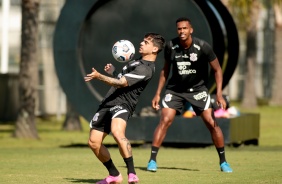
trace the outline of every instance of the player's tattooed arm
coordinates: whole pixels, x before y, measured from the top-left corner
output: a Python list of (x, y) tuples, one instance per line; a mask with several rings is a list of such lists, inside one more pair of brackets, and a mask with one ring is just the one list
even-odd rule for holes
[(125, 77), (121, 77), (120, 79), (110, 77), (100, 74), (98, 78), (96, 78), (108, 84), (109, 85), (113, 86), (117, 88), (125, 87), (129, 85), (128, 84), (127, 81)]
[(84, 77), (84, 80), (87, 82), (92, 80), (93, 79), (97, 79), (102, 81), (109, 85), (113, 86), (117, 88), (125, 87), (129, 85), (128, 84), (126, 78), (124, 76), (119, 79), (106, 76), (101, 74), (96, 70), (93, 67), (92, 69), (92, 73), (88, 74)]

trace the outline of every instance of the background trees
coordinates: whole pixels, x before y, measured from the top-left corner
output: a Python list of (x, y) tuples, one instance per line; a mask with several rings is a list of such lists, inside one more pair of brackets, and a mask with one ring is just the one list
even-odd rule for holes
[[(243, 94), (241, 102), (242, 107), (253, 108), (257, 106), (258, 98), (258, 87), (256, 86), (257, 70), (261, 70), (262, 79), (260, 84), (264, 89), (264, 98), (272, 104), (282, 105), (282, 94), (278, 91), (282, 87), (281, 85), (282, 75), (280, 71), (282, 69), (281, 62), (279, 62), (282, 58), (281, 52), (279, 52), (279, 47), (281, 51), (282, 42), (281, 23), (281, 9), (282, 11), (281, 0), (252, 0), (248, 1), (242, 0), (222, 0), (226, 5), (232, 14), (237, 24), (239, 31), (243, 32), (243, 36), (245, 36), (246, 45), (245, 58), (241, 66), (244, 80), (243, 81)], [(259, 21), (264, 21), (265, 27), (264, 40), (262, 40), (264, 45), (264, 51), (257, 51)], [(266, 13), (266, 20), (259, 20), (264, 9)], [(256, 65), (259, 63), (258, 59), (265, 64), (260, 68)], [(261, 55), (259, 52), (264, 52), (264, 58), (256, 58)]]
[(39, 0), (22, 0), (22, 24), (21, 47), (21, 53), (19, 79), (19, 84), (20, 104), (19, 111), (16, 123), (16, 127), (14, 132), (14, 136), (18, 138), (39, 138), (36, 127), (35, 120), (35, 110), (36, 100), (38, 81), (38, 59), (37, 52), (38, 22), (39, 4)]

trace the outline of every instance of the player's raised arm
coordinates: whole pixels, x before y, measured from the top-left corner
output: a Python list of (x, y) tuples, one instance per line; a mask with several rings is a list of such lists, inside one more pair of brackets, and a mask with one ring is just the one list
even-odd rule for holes
[(91, 81), (93, 79), (97, 79), (106, 83), (107, 84), (117, 88), (125, 87), (129, 85), (128, 84), (127, 81), (125, 77), (122, 77), (119, 79), (114, 78), (110, 77), (104, 75), (99, 73), (98, 71), (93, 68), (92, 69), (92, 73), (86, 75), (84, 78), (86, 82)]

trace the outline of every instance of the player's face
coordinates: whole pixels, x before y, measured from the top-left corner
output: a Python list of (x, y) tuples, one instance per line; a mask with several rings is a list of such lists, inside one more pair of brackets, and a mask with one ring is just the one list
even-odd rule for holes
[(179, 39), (184, 41), (187, 40), (189, 38), (193, 31), (193, 29), (188, 21), (180, 21), (182, 22), (178, 22), (177, 25), (177, 29), (178, 37), (181, 38)]
[(142, 54), (152, 54), (152, 53), (157, 51), (157, 47), (154, 46), (152, 40), (152, 38), (148, 37), (149, 38), (144, 38), (142, 42), (140, 44), (139, 53)]

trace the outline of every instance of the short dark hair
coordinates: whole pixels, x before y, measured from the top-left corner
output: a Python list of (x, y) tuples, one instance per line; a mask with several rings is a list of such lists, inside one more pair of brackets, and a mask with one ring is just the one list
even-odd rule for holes
[(191, 24), (192, 26), (191, 21), (189, 18), (185, 17), (181, 17), (176, 20), (176, 24), (179, 22), (185, 21), (189, 22), (190, 26)]
[(154, 46), (158, 47), (158, 53), (161, 52), (165, 45), (165, 41), (164, 37), (159, 34), (155, 33), (151, 33), (153, 32), (149, 33), (146, 33), (144, 37), (147, 38), (149, 37), (152, 38), (152, 42)]

